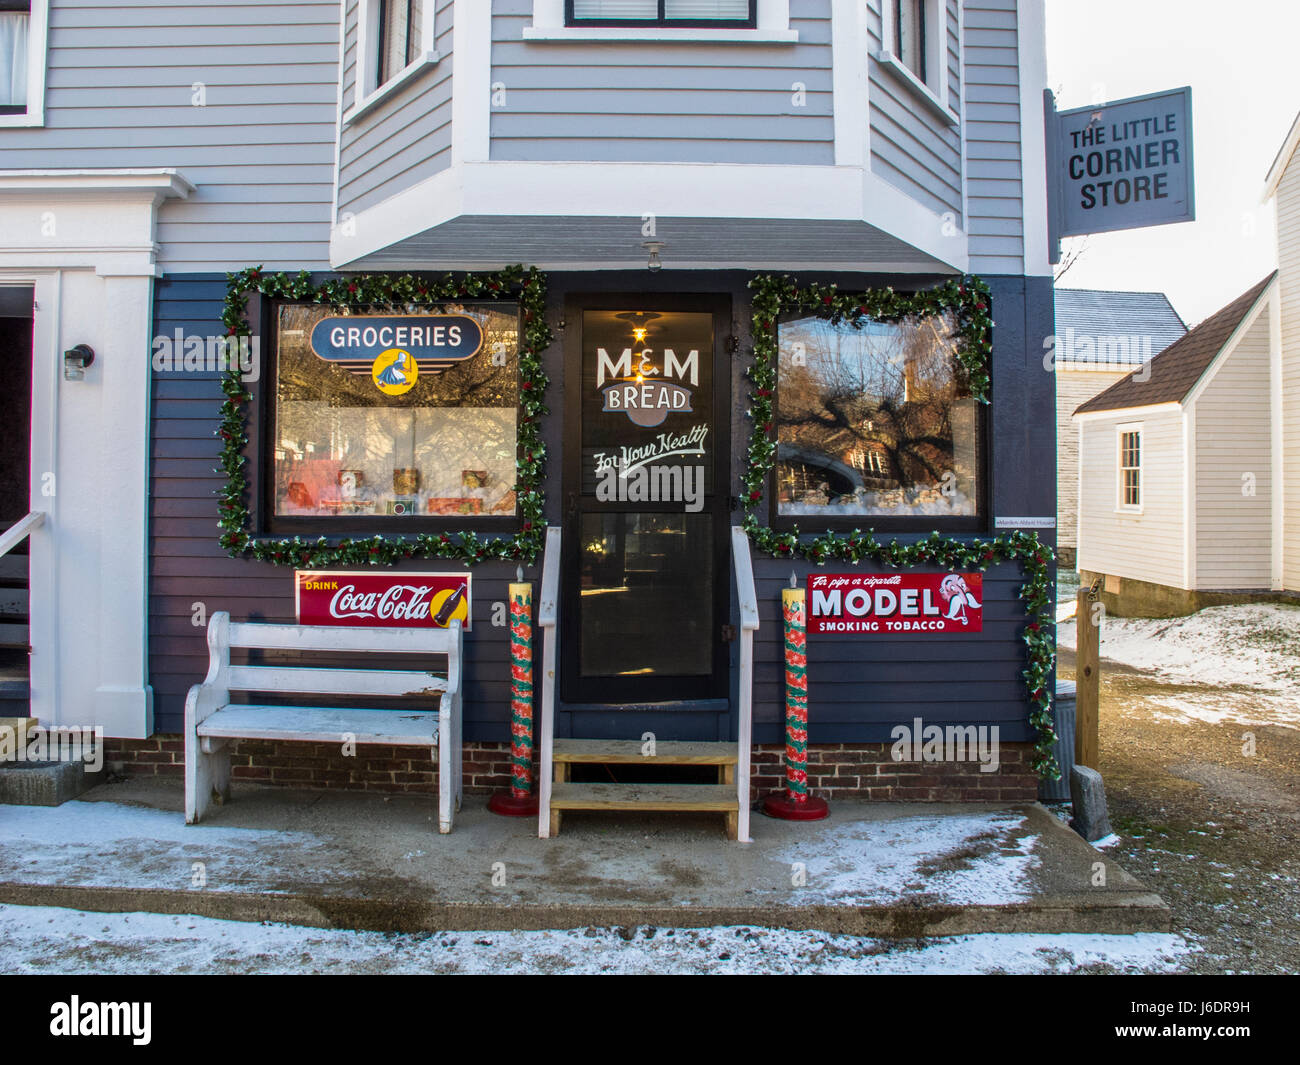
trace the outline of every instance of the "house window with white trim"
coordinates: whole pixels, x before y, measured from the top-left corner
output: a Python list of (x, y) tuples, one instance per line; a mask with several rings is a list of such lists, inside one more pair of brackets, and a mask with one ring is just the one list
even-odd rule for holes
[(31, 0), (0, 0), (0, 115), (23, 115), (27, 113), (29, 101), (29, 69), (31, 61)]
[(651, 26), (751, 28), (757, 26), (757, 0), (566, 0), (566, 24), (570, 26)]
[(1122, 429), (1119, 434), (1119, 442), (1120, 504), (1123, 509), (1138, 509), (1142, 506), (1141, 485), (1141, 429)]
[(383, 85), (422, 55), (423, 49), (422, 35), (424, 19), (424, 0), (379, 0), (379, 35), (378, 84)]
[(897, 58), (923, 82), (928, 84), (927, 67), (927, 21), (926, 16), (927, 0), (886, 0), (892, 4), (894, 14), (893, 39), (889, 44)]

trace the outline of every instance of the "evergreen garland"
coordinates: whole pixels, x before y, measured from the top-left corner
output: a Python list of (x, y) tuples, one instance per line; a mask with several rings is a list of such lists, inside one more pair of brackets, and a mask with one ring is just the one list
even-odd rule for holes
[(985, 569), (991, 564), (1013, 560), (1020, 563), (1025, 579), (1020, 591), (1028, 619), (1022, 637), (1027, 649), (1027, 667), (1022, 673), (1028, 693), (1029, 720), (1037, 735), (1032, 768), (1042, 778), (1058, 779), (1061, 774), (1052, 750), (1056, 737), (1052, 724), (1050, 687), (1055, 667), (1053, 591), (1050, 579), (1051, 549), (1040, 542), (1036, 533), (1017, 531), (987, 539), (959, 539), (935, 533), (914, 542), (876, 540), (873, 531), (827, 532), (819, 536), (800, 535), (798, 527), (785, 533), (760, 525), (756, 514), (776, 458), (774, 399), (779, 357), (778, 324), (783, 313), (816, 314), (858, 329), (870, 322), (898, 323), (913, 316), (951, 315), (958, 337), (956, 355), (967, 372), (972, 392), (980, 402), (988, 403), (992, 334), (989, 289), (980, 279), (969, 277), (918, 293), (900, 293), (888, 288), (859, 293), (842, 293), (833, 285), (798, 285), (793, 278), (762, 275), (749, 282), (753, 294), (753, 365), (746, 371), (751, 384), (747, 415), (754, 422), (742, 484), (743, 527), (757, 550), (779, 558), (801, 557), (819, 566), (831, 560), (856, 564), (866, 559), (897, 568), (924, 565), (950, 570)]
[(410, 558), (448, 559), (471, 564), (502, 559), (532, 564), (544, 544), (542, 480), (545, 452), (538, 421), (547, 411), (544, 400), (548, 379), (542, 368), (542, 354), (552, 340), (545, 316), (547, 282), (538, 270), (515, 265), (495, 272), (436, 278), (380, 274), (352, 275), (315, 284), (308, 272), (268, 274), (253, 266), (229, 275), (222, 320), (229, 338), (250, 335), (245, 303), (249, 294), (325, 305), (338, 309), (408, 312), (417, 306), (474, 299), (516, 300), (520, 303), (519, 402), (515, 493), (519, 530), (512, 536), (481, 537), (472, 531), (332, 539), (324, 536), (315, 539), (254, 537), (250, 529), (244, 449), (247, 444), (247, 404), (252, 399), (235, 364), (221, 380), (225, 396), (216, 433), (223, 441), (219, 468), (227, 482), (219, 492), (219, 542), (230, 556), (307, 569), (343, 565), (388, 565)]

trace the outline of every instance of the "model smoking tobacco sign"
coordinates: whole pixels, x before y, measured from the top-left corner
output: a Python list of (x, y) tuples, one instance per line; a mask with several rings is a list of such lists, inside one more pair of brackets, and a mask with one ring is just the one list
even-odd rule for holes
[(1045, 96), (1048, 172), (1050, 247), (1053, 263), (1060, 257), (1057, 242), (1061, 237), (1115, 231), (1195, 220), (1194, 200), (1191, 89), (1186, 88), (1057, 112), (1050, 91)]
[(808, 627), (809, 634), (973, 633), (982, 631), (982, 575), (978, 573), (918, 574), (818, 574), (807, 577)]
[(466, 631), (470, 628), (470, 574), (404, 572), (383, 574), (336, 571), (295, 571), (296, 620), (303, 625), (321, 625), (408, 628), (413, 627), (447, 628), (452, 620), (459, 620)]

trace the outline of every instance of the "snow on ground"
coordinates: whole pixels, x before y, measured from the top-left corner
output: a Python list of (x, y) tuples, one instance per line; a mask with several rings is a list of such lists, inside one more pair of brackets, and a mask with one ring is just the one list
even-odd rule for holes
[(828, 823), (813, 847), (794, 845), (776, 856), (778, 861), (801, 866), (807, 882), (794, 897), (803, 905), (862, 905), (916, 897), (917, 892), (957, 905), (1002, 905), (1031, 897), (1026, 875), (1039, 864), (1032, 852), (1038, 837), (1031, 835), (1016, 836), (1024, 818), (1014, 813), (974, 811), (967, 813), (906, 817), (890, 820)]
[[(1188, 617), (1155, 619), (1106, 617), (1101, 630), (1101, 657), (1138, 669), (1149, 670), (1172, 682), (1218, 686), (1239, 686), (1271, 693), (1300, 696), (1300, 607), (1277, 603), (1259, 603), (1207, 608)], [(1074, 621), (1058, 626), (1058, 645), (1074, 651), (1077, 639)]]
[[(291, 889), (313, 868), (329, 865), (329, 845), (309, 833), (207, 826), (199, 834), (187, 826), (181, 813), (113, 802), (72, 801), (57, 807), (0, 806), (0, 880), (25, 883), (74, 883), (82, 885), (145, 888), (176, 888), (190, 878), (190, 859), (204, 862), (215, 890), (278, 892)], [(160, 843), (173, 845), (176, 861), (159, 861)], [(351, 874), (336, 870), (335, 880)]]
[(260, 973), (630, 974), (759, 973), (883, 974), (982, 973), (1052, 974), (1099, 966), (1123, 973), (1175, 973), (1195, 947), (1173, 934), (1099, 935), (994, 934), (900, 941), (743, 926), (692, 929), (641, 927), (617, 929), (599, 928), (522, 932), (449, 932), (402, 934), (326, 930), (271, 923), (255, 924), (183, 915), (109, 914), (41, 907), (0, 905), (0, 972), (9, 974)]

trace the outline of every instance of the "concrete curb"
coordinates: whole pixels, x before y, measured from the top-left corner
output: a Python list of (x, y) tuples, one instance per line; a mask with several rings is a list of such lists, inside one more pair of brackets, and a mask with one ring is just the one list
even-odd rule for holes
[(292, 895), (8, 883), (0, 883), (0, 903), (109, 912), (144, 912), (191, 915), (248, 922), (270, 921), (313, 927), (387, 932), (490, 931), (628, 926), (693, 927), (752, 925), (886, 938), (910, 938), (998, 933), (1042, 933), (1123, 934), (1170, 931), (1171, 911), (1157, 895), (1144, 890), (1109, 894), (1103, 901), (1087, 894), (1035, 902), (991, 906), (950, 904), (854, 906), (843, 905), (682, 907), (608, 904), (436, 902), (413, 898), (366, 898), (310, 893)]

